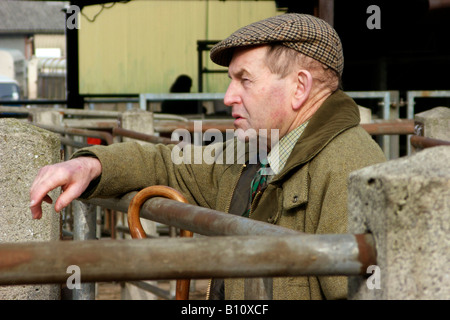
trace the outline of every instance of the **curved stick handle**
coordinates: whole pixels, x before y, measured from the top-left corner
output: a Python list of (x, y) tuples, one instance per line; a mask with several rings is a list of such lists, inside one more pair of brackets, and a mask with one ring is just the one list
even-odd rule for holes
[[(184, 196), (176, 190), (170, 187), (164, 186), (151, 186), (141, 190), (134, 196), (129, 205), (127, 218), (130, 232), (133, 239), (143, 239), (147, 237), (140, 221), (140, 210), (145, 201), (153, 197), (163, 197), (185, 203), (188, 203)], [(189, 298), (190, 279), (178, 279), (176, 287), (176, 300), (188, 300)], [(180, 230), (180, 236), (185, 237), (193, 237), (192, 231)]]

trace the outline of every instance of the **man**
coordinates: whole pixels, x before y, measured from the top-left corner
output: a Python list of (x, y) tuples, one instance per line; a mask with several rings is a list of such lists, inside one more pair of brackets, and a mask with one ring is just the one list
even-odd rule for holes
[[(284, 14), (260, 21), (238, 30), (211, 50), (211, 59), (218, 64), (229, 67), (230, 84), (224, 99), (225, 104), (231, 107), (235, 125), (242, 133), (251, 129), (257, 132), (277, 132), (281, 140), (275, 145), (268, 145), (270, 151), (267, 160), (275, 175), (268, 176), (261, 190), (250, 200), (250, 188), (255, 172), (261, 172), (258, 165), (223, 162), (210, 164), (173, 164), (172, 159), (173, 146), (152, 145), (142, 146), (135, 143), (125, 143), (81, 149), (67, 162), (45, 167), (40, 171), (31, 189), (31, 210), (34, 218), (40, 218), (42, 201), (52, 202), (46, 195), (51, 190), (62, 185), (63, 192), (54, 205), (57, 212), (77, 197), (114, 196), (156, 184), (171, 186), (184, 194), (190, 203), (275, 224), (308, 233), (345, 233), (347, 229), (347, 177), (351, 171), (385, 160), (382, 150), (359, 125), (359, 111), (355, 102), (339, 89), (343, 65), (343, 55), (340, 41), (334, 29), (322, 20), (304, 14)], [(341, 276), (305, 277), (275, 277), (273, 284), (273, 299), (341, 299), (346, 297), (347, 291), (346, 277)], [(244, 282), (241, 278), (223, 281), (215, 280), (211, 289), (211, 298), (243, 299)], [(225, 154), (229, 140), (220, 148)]]

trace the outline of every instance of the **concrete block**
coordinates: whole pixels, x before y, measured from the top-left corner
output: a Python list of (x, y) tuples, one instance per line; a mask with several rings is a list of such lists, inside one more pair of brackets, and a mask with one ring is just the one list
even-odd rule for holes
[(372, 121), (372, 116), (371, 109), (366, 107), (358, 106), (360, 114), (360, 119), (361, 117), (360, 123), (364, 124), (367, 123), (371, 123)]
[(55, 110), (51, 110), (45, 111), (40, 110), (38, 111), (34, 111), (33, 114), (33, 122), (46, 125), (52, 125), (61, 126), (61, 125), (63, 121), (63, 114), (60, 112)]
[(415, 128), (416, 134), (430, 138), (442, 140), (450, 140), (450, 108), (446, 107), (437, 107), (432, 109), (431, 109), (424, 112), (415, 114)]
[[(124, 129), (130, 130), (150, 135), (154, 135), (153, 117), (153, 113), (145, 111), (139, 109), (127, 111), (122, 113), (121, 123), (121, 127)], [(137, 140), (130, 138), (124, 137), (122, 141), (136, 141), (142, 144), (148, 143), (146, 142)]]
[[(376, 242), (378, 274), (369, 272), (367, 277), (349, 277), (349, 299), (450, 299), (450, 277), (449, 273), (450, 253), (450, 147), (442, 146), (425, 149), (416, 154), (368, 167), (351, 173), (349, 180), (349, 234), (372, 233)], [(379, 290), (374, 286), (378, 276)]]
[[(0, 119), (0, 242), (20, 242), (60, 240), (60, 215), (55, 213), (52, 206), (47, 204), (43, 204), (43, 217), (39, 220), (32, 220), (29, 206), (29, 191), (32, 183), (39, 169), (45, 165), (60, 162), (60, 143), (59, 136), (50, 132), (21, 122), (15, 119)], [(60, 285), (25, 285), (23, 286), (6, 286), (0, 287), (0, 300), (25, 299), (60, 299)], [(50, 195), (53, 199), (57, 198), (54, 190)]]

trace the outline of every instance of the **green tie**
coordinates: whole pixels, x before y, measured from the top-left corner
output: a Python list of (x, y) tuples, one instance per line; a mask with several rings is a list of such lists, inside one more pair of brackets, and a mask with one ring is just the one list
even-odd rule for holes
[(249, 217), (250, 212), (252, 203), (257, 193), (267, 186), (267, 181), (268, 173), (267, 175), (268, 170), (267, 170), (269, 165), (267, 164), (261, 164), (260, 167), (256, 173), (251, 183), (251, 190), (249, 202), (247, 209), (244, 213), (243, 216), (245, 217)]

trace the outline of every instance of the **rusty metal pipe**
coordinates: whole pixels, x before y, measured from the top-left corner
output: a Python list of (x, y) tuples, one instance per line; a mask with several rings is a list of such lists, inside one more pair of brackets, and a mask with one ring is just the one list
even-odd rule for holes
[[(403, 135), (414, 134), (414, 120), (408, 119), (395, 119), (397, 120), (392, 120), (375, 123), (365, 123), (360, 125), (370, 134), (373, 135)], [(180, 141), (174, 141), (168, 138), (148, 135), (117, 127), (113, 128), (113, 134), (127, 137), (149, 142), (153, 143), (174, 144), (178, 144)], [(155, 124), (157, 131), (164, 133), (170, 133), (177, 129), (185, 129), (190, 132), (194, 132), (194, 126), (191, 120), (189, 123), (171, 122), (167, 122), (160, 124)], [(216, 129), (224, 132), (228, 129), (232, 130), (234, 129), (232, 121), (217, 121), (213, 122), (206, 122), (201, 124), (202, 131), (205, 131), (209, 129)]]
[(414, 120), (404, 119), (398, 119), (394, 121), (376, 123), (360, 124), (370, 135), (403, 135), (414, 134)]
[(147, 142), (153, 143), (172, 144), (177, 144), (181, 142), (179, 141), (174, 141), (168, 138), (151, 135), (149, 135), (134, 131), (125, 129), (119, 127), (115, 127), (114, 129), (113, 127), (113, 135), (117, 136), (121, 136), (135, 139)]
[[(365, 275), (368, 266), (376, 263), (372, 236), (368, 234), (355, 236), (350, 234), (332, 235), (303, 235), (294, 236), (257, 236), (182, 238), (111, 240), (62, 241), (0, 244), (0, 285), (36, 284), (41, 283), (65, 283), (72, 274), (66, 270), (74, 264), (80, 268), (80, 282), (146, 280), (191, 279), (258, 277), (275, 277), (317, 275)], [(362, 253), (361, 250), (372, 251)]]
[(422, 136), (413, 135), (410, 139), (411, 145), (416, 148), (420, 148), (420, 149), (438, 146), (449, 145), (450, 145), (450, 141), (436, 139), (424, 137)]
[(114, 143), (112, 134), (109, 133), (104, 131), (91, 130), (75, 128), (65, 128), (65, 127), (45, 125), (36, 123), (32, 123), (32, 125), (39, 127), (43, 129), (57, 133), (64, 134), (84, 136), (96, 138), (99, 138), (105, 141), (108, 145)]
[[(209, 236), (250, 235), (299, 235), (297, 231), (263, 222), (210, 209), (159, 197), (155, 197), (146, 201), (141, 208), (140, 217), (178, 228), (193, 231), (191, 232)], [(81, 201), (94, 204), (114, 210), (123, 212), (127, 212), (129, 204), (136, 192), (131, 192), (120, 198), (109, 198), (105, 199), (95, 198)]]

